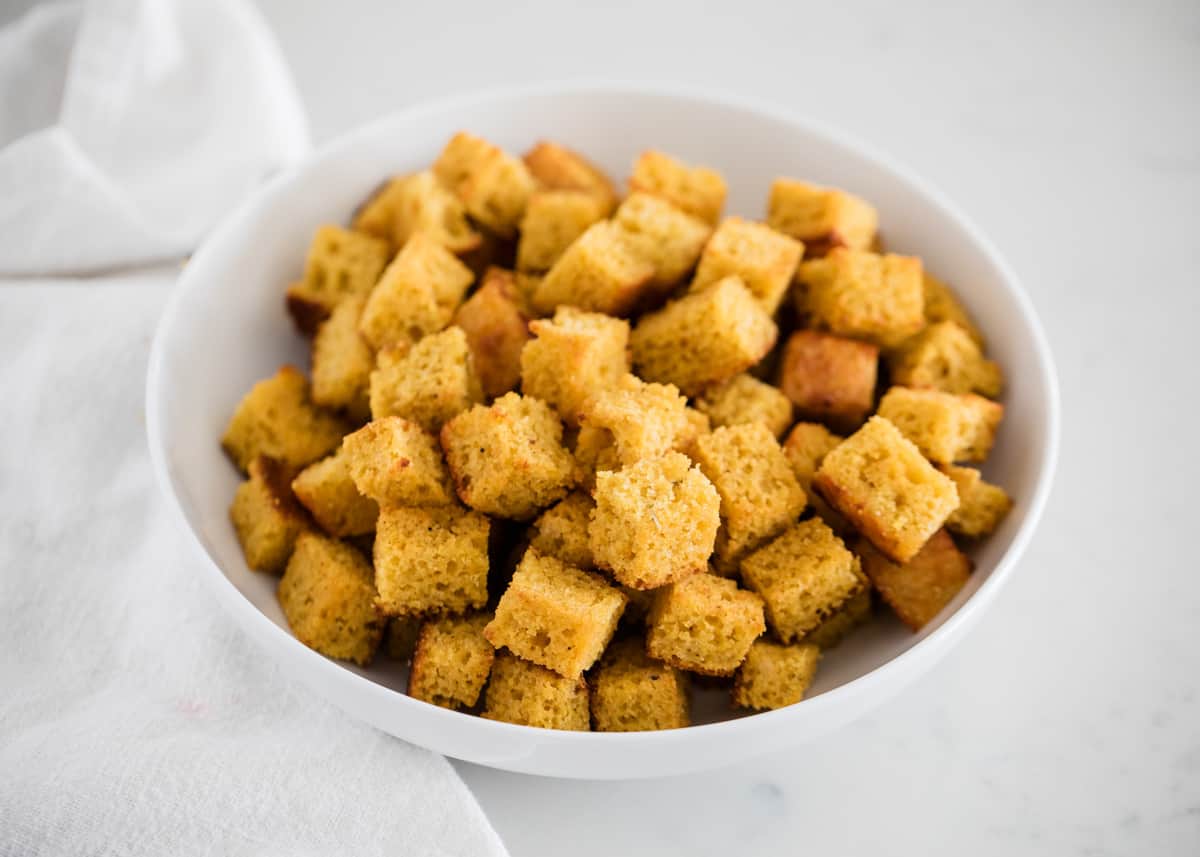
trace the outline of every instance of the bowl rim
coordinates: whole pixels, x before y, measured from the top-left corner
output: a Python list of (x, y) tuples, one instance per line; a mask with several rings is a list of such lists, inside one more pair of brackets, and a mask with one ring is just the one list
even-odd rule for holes
[[(291, 649), (294, 656), (304, 659), (311, 673), (305, 682), (331, 684), (386, 705), (419, 706), (453, 732), (467, 717), (484, 737), (527, 740), (534, 731), (539, 744), (563, 748), (694, 744), (733, 737), (794, 716), (801, 709), (811, 716), (843, 704), (846, 699), (882, 689), (918, 660), (931, 664), (949, 649), (946, 644), (970, 627), (1007, 580), (1025, 552), (1046, 508), (1056, 470), (1060, 439), (1060, 392), (1054, 360), (1040, 319), (1021, 282), (989, 238), (941, 191), (886, 153), (829, 124), (760, 98), (733, 92), (667, 84), (579, 79), (534, 85), (484, 88), (426, 100), (381, 116), (323, 143), (298, 163), (278, 173), (254, 191), (213, 229), (193, 254), (164, 305), (151, 348), (146, 379), (147, 440), (155, 476), (177, 527), (187, 533), (186, 543), (206, 567), (210, 587), (260, 644), (277, 651)], [(303, 173), (396, 122), (495, 102), (566, 96), (637, 96), (714, 106), (754, 114), (789, 125), (872, 162), (905, 183), (956, 222), (1001, 277), (1028, 328), (1044, 388), (1045, 433), (1037, 479), (1024, 518), (1007, 549), (977, 591), (937, 628), (902, 653), (869, 671), (796, 706), (673, 730), (615, 733), (547, 730), (495, 721), (430, 705), (359, 675), (309, 648), (265, 615), (237, 589), (205, 547), (187, 519), (166, 452), (164, 370), (170, 342), (186, 295), (204, 280), (193, 282), (188, 273), (239, 228), (252, 212), (286, 188)]]

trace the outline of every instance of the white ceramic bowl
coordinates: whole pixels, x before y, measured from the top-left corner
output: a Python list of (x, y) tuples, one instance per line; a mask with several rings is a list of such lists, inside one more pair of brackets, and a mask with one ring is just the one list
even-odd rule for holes
[[(303, 166), (270, 182), (221, 226), (189, 262), (161, 321), (150, 362), (147, 409), (150, 446), (159, 479), (205, 575), (229, 611), (269, 657), (346, 711), (398, 737), (456, 758), (521, 772), (584, 778), (647, 777), (713, 767), (810, 740), (847, 723), (926, 670), (981, 616), (1019, 559), (1035, 528), (1050, 487), (1058, 439), (1058, 401), (1051, 357), (1035, 313), (1015, 278), (985, 238), (939, 194), (885, 157), (826, 128), (748, 102), (690, 94), (607, 87), (574, 86), (477, 95), (415, 108), (371, 124), (324, 147)], [(1015, 496), (1016, 505), (999, 530), (974, 551), (976, 568), (969, 583), (943, 614), (915, 636), (888, 617), (876, 622), (826, 655), (809, 697), (796, 706), (750, 716), (733, 717), (722, 693), (700, 690), (694, 712), (700, 725), (673, 731), (621, 734), (559, 732), (515, 726), (452, 712), (406, 697), (404, 670), (382, 658), (367, 671), (326, 659), (291, 637), (275, 597), (276, 578), (247, 570), (226, 513), (238, 480), (217, 441), (238, 400), (250, 386), (288, 360), (304, 366), (305, 350), (284, 312), (282, 289), (299, 275), (307, 243), (319, 223), (342, 222), (383, 177), (428, 166), (452, 132), (467, 128), (519, 153), (541, 137), (575, 146), (623, 180), (637, 151), (652, 146), (721, 170), (731, 187), (726, 211), (761, 219), (770, 181), (779, 174), (803, 177), (856, 191), (878, 207), (889, 248), (921, 255), (931, 269), (954, 285), (981, 325), (1009, 381), (1006, 418), (987, 470)]]

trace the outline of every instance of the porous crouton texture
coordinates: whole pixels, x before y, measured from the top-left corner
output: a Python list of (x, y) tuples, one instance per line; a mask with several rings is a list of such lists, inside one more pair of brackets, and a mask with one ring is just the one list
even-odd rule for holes
[(315, 403), (324, 407), (343, 410), (355, 421), (365, 421), (369, 412), (367, 390), (374, 357), (370, 347), (358, 332), (359, 320), (366, 301), (365, 296), (352, 296), (341, 301), (332, 311), (328, 319), (320, 324), (312, 342), (312, 398)]
[(793, 278), (804, 251), (802, 243), (765, 225), (735, 217), (725, 219), (713, 234), (702, 253), (691, 288), (696, 291), (729, 275), (738, 275), (767, 313), (773, 315), (779, 307)]
[(307, 523), (303, 512), (297, 505), (288, 484), (291, 472), (287, 466), (264, 456), (259, 456), (250, 462), (248, 479), (239, 485), (230, 509), (230, 516), (248, 566), (253, 569), (273, 573), (280, 573), (286, 564), (299, 534), (306, 529)]
[(643, 316), (636, 324), (630, 339), (635, 370), (645, 380), (674, 384), (688, 396), (698, 395), (707, 387), (734, 377), (761, 360), (774, 345), (778, 332), (774, 322), (736, 276), (731, 276), (670, 303), (661, 310)]
[(256, 383), (239, 403), (222, 437), (222, 446), (241, 470), (246, 471), (251, 461), (261, 455), (277, 460), (294, 469), (301, 468), (324, 456), (336, 448), (349, 427), (342, 419), (320, 408), (313, 403), (307, 378), (296, 367), (284, 366), (272, 377)]
[(473, 356), (475, 370), (485, 396), (493, 398), (515, 389), (520, 381), (522, 350), (529, 339), (528, 316), (524, 308), (524, 300), (513, 273), (496, 268), (488, 268), (481, 285), (456, 311), (453, 323), (464, 331)]
[(480, 248), (483, 236), (469, 223), (463, 203), (452, 193), (440, 184), (432, 171), (426, 170), (403, 179), (397, 192), (391, 237), (394, 247), (401, 248), (416, 234), (421, 234), (455, 254), (464, 254)]
[(744, 660), (753, 643), (765, 630), (762, 599), (754, 593), (738, 589), (735, 581), (705, 573), (690, 576), (656, 591), (654, 605), (648, 618), (647, 651), (649, 656), (681, 669), (712, 676), (731, 675)]
[(826, 455), (844, 439), (818, 423), (800, 422), (793, 427), (783, 445), (784, 454), (791, 465), (799, 483), (806, 492), (810, 490), (813, 476)]
[(608, 220), (594, 224), (566, 249), (538, 284), (531, 297), (532, 306), (539, 314), (548, 315), (561, 305), (570, 305), (586, 310), (619, 316), (629, 314), (639, 302), (645, 288), (656, 273), (653, 264), (638, 254), (620, 227)]
[(1002, 373), (998, 365), (984, 356), (979, 346), (966, 330), (955, 321), (942, 321), (933, 324), (904, 343), (889, 359), (892, 382), (909, 387), (932, 389), (958, 394), (974, 392), (992, 399), (999, 395), (1003, 385)]
[(815, 628), (805, 634), (803, 641), (818, 646), (822, 651), (836, 647), (839, 643), (869, 620), (872, 614), (872, 600), (870, 586), (865, 586), (858, 594), (850, 598), (842, 607), (826, 618)]
[(636, 161), (629, 183), (631, 193), (643, 192), (664, 198), (688, 213), (710, 224), (715, 224), (719, 218), (725, 202), (727, 187), (724, 178), (715, 170), (702, 166), (690, 166), (675, 158), (659, 151), (647, 150), (640, 155)]
[(780, 178), (772, 183), (768, 205), (768, 222), (771, 227), (804, 242), (812, 255), (823, 254), (836, 246), (865, 251), (874, 245), (878, 223), (877, 211), (865, 200), (841, 190), (827, 188), (788, 178)]
[(781, 641), (786, 643), (801, 639), (867, 587), (859, 561), (823, 521), (815, 518), (793, 525), (768, 544), (747, 556), (741, 563), (742, 580), (747, 587), (763, 597), (768, 624)]
[(783, 351), (780, 386), (783, 392), (796, 407), (799, 414), (806, 419), (824, 421), (843, 430), (852, 430), (862, 423), (873, 407), (878, 365), (878, 348), (872, 344), (810, 330), (793, 332)]
[(352, 218), (351, 227), (354, 231), (361, 232), (391, 244), (393, 240), (394, 223), (407, 176), (394, 176), (381, 183), (360, 205)]
[(523, 159), (530, 172), (541, 185), (547, 188), (586, 191), (603, 200), (606, 206), (606, 214), (616, 204), (617, 194), (611, 179), (598, 167), (578, 153), (552, 141), (540, 141), (524, 155)]
[(934, 534), (916, 555), (904, 564), (898, 564), (881, 554), (865, 541), (856, 546), (866, 573), (883, 600), (910, 629), (918, 631), (939, 614), (959, 592), (969, 579), (971, 568), (970, 559), (958, 549), (950, 535), (943, 529)]
[(811, 644), (785, 645), (762, 639), (755, 641), (735, 676), (732, 694), (733, 703), (736, 707), (760, 710), (777, 709), (800, 702), (814, 678), (820, 656), (820, 648)]
[(577, 425), (583, 405), (589, 396), (613, 386), (630, 368), (628, 351), (629, 323), (606, 315), (564, 306), (558, 308), (552, 320), (536, 320), (529, 324), (534, 337), (525, 345), (521, 355), (522, 392), (550, 404), (568, 425)]
[(587, 429), (604, 431), (612, 440), (617, 464), (626, 465), (648, 458), (660, 456), (672, 450), (678, 450), (689, 442), (694, 432), (694, 424), (688, 413), (686, 401), (675, 386), (641, 382), (636, 376), (627, 374), (608, 389), (603, 389), (588, 399), (582, 409), (582, 422)]
[(919, 258), (837, 248), (824, 258), (802, 263), (797, 276), (803, 285), (804, 305), (797, 310), (810, 316), (815, 325), (836, 334), (868, 341), (884, 347), (896, 347), (925, 326), (921, 262)]
[(953, 321), (965, 330), (968, 334), (982, 349), (986, 343), (982, 333), (965, 308), (948, 285), (925, 271), (923, 276), (924, 313), (929, 325), (944, 321)]
[(889, 420), (933, 462), (944, 464), (960, 461), (979, 462), (986, 460), (993, 444), (997, 428), (1003, 416), (1003, 405), (972, 394), (956, 395), (933, 390), (918, 390), (902, 387), (891, 387), (881, 400), (878, 413)]
[(523, 557), (496, 608), (495, 617), (484, 630), (485, 637), (497, 648), (504, 647), (520, 657), (548, 668), (568, 678), (577, 678), (597, 660), (611, 639), (626, 603), (625, 596), (601, 577), (528, 549)]
[(647, 298), (653, 299), (661, 297), (693, 270), (705, 245), (712, 233), (711, 225), (691, 215), (665, 199), (643, 193), (632, 193), (617, 209), (613, 221), (626, 243), (638, 257), (650, 265), (653, 270), (649, 285)]
[(342, 299), (351, 296), (365, 296), (374, 288), (388, 260), (390, 252), (388, 243), (372, 236), (344, 229), (333, 224), (318, 228), (308, 252), (302, 281), (289, 287), (287, 294), (287, 306), (297, 326), (302, 332), (311, 335)]
[(524, 271), (543, 272), (549, 270), (568, 247), (593, 224), (605, 218), (608, 212), (608, 200), (586, 191), (572, 190), (548, 190), (536, 192), (531, 196), (520, 225), (520, 236), (517, 248), (517, 268)]
[(542, 513), (531, 526), (529, 546), (540, 554), (556, 558), (567, 564), (585, 569), (593, 568), (594, 563), (589, 540), (589, 527), (590, 515), (596, 504), (587, 492), (575, 491)]
[(384, 622), (374, 609), (375, 594), (370, 563), (355, 548), (334, 539), (308, 532), (300, 535), (279, 585), (278, 598), (293, 633), (302, 643), (331, 658), (349, 660), (365, 666), (371, 659), (384, 633)]
[(722, 383), (708, 388), (697, 398), (696, 407), (707, 416), (714, 427), (730, 426), (754, 422), (762, 423), (777, 437), (782, 437), (792, 424), (793, 410), (792, 403), (779, 389), (748, 374), (740, 374)]
[(588, 686), (582, 678), (566, 678), (550, 670), (522, 659), (502, 650), (497, 653), (486, 692), (485, 707), (481, 715), (486, 718), (521, 725), (560, 730), (590, 731)]
[(954, 481), (960, 498), (960, 505), (947, 520), (946, 527), (953, 533), (969, 538), (978, 538), (992, 533), (1011, 508), (1012, 501), (1002, 487), (984, 481), (978, 469), (943, 464), (939, 469)]
[(683, 454), (673, 452), (659, 458), (645, 459), (615, 472), (601, 471), (597, 473), (594, 497), (596, 504), (589, 527), (590, 546), (597, 565), (610, 571), (619, 583), (638, 589), (651, 589), (704, 571), (715, 541), (720, 521), (720, 498), (712, 484)]
[(452, 503), (454, 495), (436, 438), (414, 423), (395, 416), (374, 421), (344, 438), (343, 451), (351, 477), (360, 493), (375, 500), (382, 506), (401, 505), (442, 505)]
[(596, 474), (601, 471), (618, 470), (621, 466), (613, 436), (608, 430), (590, 425), (583, 425), (575, 434), (571, 449), (577, 464), (579, 475), (579, 485), (588, 492), (594, 491)]
[(958, 506), (959, 500), (953, 481), (935, 469), (894, 425), (882, 416), (874, 416), (858, 431), (827, 454), (821, 463), (813, 479), (813, 487), (881, 551), (898, 562), (905, 562), (912, 558)]
[(443, 331), (425, 336), (397, 360), (381, 360), (377, 369), (370, 374), (370, 409), (373, 420), (391, 416), (400, 416), (431, 432), (437, 433), (445, 422), (483, 399), (483, 393), (465, 332), (460, 327), (450, 327)]
[(455, 506), (417, 507), (385, 507), (380, 513), (374, 545), (375, 578), (380, 609), (387, 615), (421, 616), (437, 613), (461, 613), (484, 607), (488, 597), (487, 581), (489, 568), (488, 545), (490, 523), (485, 516)]
[(501, 237), (509, 237), (514, 234), (536, 185), (535, 181), (524, 163), (487, 141), (466, 132), (458, 132), (449, 141), (431, 169), (439, 181), (458, 196), (470, 216)]
[(323, 530), (334, 537), (351, 537), (374, 532), (379, 507), (376, 501), (360, 493), (351, 477), (348, 458), (340, 448), (337, 452), (309, 466), (299, 473), (291, 483), (291, 490)]
[(409, 696), (446, 708), (456, 709), (473, 707), (478, 700), (491, 671), (495, 655), (494, 649), (483, 636), (483, 629), (490, 618), (486, 613), (461, 617), (443, 617), (431, 620), (422, 625), (414, 650), (407, 691)]
[(613, 732), (641, 731), (680, 728), (690, 725), (690, 708), (686, 673), (652, 659), (646, 655), (643, 641), (640, 637), (616, 641), (609, 647), (590, 680), (592, 718), (596, 731)]

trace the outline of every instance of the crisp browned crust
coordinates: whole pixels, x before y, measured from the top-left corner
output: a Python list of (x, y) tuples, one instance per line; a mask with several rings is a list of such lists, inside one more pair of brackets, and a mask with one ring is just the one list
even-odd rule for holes
[(912, 558), (911, 554), (905, 555), (899, 541), (887, 535), (872, 517), (868, 515), (864, 507), (853, 500), (850, 494), (825, 473), (818, 471), (813, 477), (813, 486), (822, 497), (837, 511), (841, 514), (878, 549), (893, 560), (903, 563)]

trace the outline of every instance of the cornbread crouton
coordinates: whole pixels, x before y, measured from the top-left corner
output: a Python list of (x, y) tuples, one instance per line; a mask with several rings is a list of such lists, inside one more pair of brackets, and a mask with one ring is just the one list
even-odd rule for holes
[(588, 397), (615, 384), (630, 368), (628, 350), (629, 324), (624, 320), (567, 306), (558, 307), (552, 320), (535, 320), (528, 325), (535, 337), (524, 346), (520, 361), (523, 394), (537, 398), (553, 406), (568, 425), (577, 425), (582, 408)]
[(483, 629), (490, 617), (485, 613), (462, 617), (443, 617), (424, 622), (415, 645), (407, 691), (409, 696), (444, 708), (457, 709), (474, 707), (490, 674), (496, 652), (483, 635)]
[(458, 196), (470, 216), (498, 235), (508, 237), (514, 234), (536, 185), (535, 181), (524, 163), (487, 141), (465, 132), (458, 132), (451, 138), (433, 166), (433, 172), (439, 181)]
[(791, 401), (777, 388), (747, 374), (740, 374), (726, 381), (708, 388), (697, 398), (696, 407), (708, 417), (712, 425), (718, 427), (758, 422), (764, 425), (777, 437), (781, 437), (792, 424), (793, 409)]
[(416, 507), (416, 506), (383, 507), (378, 519), (374, 550), (375, 579), (380, 610), (387, 615), (421, 616), (438, 613), (459, 614), (484, 607), (488, 599), (489, 541), (490, 522), (485, 516), (456, 506)]
[(712, 233), (711, 224), (692, 216), (668, 201), (645, 193), (632, 193), (617, 209), (613, 221), (634, 253), (652, 266), (653, 272), (648, 290), (650, 297), (662, 297), (694, 268), (705, 245)]
[(643, 316), (636, 324), (630, 338), (634, 367), (638, 375), (649, 381), (674, 384), (688, 396), (698, 395), (708, 386), (730, 379), (756, 363), (772, 349), (778, 333), (777, 326), (735, 275), (669, 303), (661, 310)]
[(958, 549), (949, 534), (943, 529), (937, 531), (906, 564), (897, 564), (875, 550), (870, 543), (864, 542), (856, 546), (866, 573), (883, 600), (910, 629), (918, 631), (934, 618), (958, 594), (969, 578), (972, 566), (969, 558)]
[(1003, 405), (972, 394), (956, 395), (933, 390), (916, 390), (904, 387), (891, 387), (881, 400), (878, 413), (889, 420), (933, 462), (943, 464), (960, 461), (979, 462), (986, 460), (993, 444), (997, 428), (1003, 416)]
[(814, 512), (839, 536), (846, 536), (852, 529), (848, 522), (827, 503), (821, 496), (812, 489), (812, 479), (824, 456), (844, 439), (832, 433), (821, 424), (801, 422), (795, 426), (783, 446), (784, 453)]
[(773, 228), (804, 242), (810, 248), (810, 255), (819, 255), (837, 247), (846, 247), (855, 250), (869, 250), (875, 242), (879, 216), (874, 208), (864, 200), (845, 191), (817, 186), (806, 182), (781, 177), (772, 184), (768, 206), (768, 224)]
[(695, 408), (689, 406), (685, 410), (685, 420), (682, 432), (676, 436), (675, 449), (690, 457), (694, 454), (696, 442), (702, 437), (710, 433), (713, 427), (708, 415)]
[(464, 331), (457, 327), (450, 327), (443, 331), (425, 336), (398, 360), (380, 360), (378, 368), (370, 374), (370, 411), (373, 419), (399, 415), (429, 431), (437, 433), (445, 422), (473, 405), (483, 401), (483, 392), (475, 370), (473, 357)]
[(370, 347), (358, 332), (359, 320), (367, 298), (360, 295), (346, 298), (333, 308), (328, 318), (319, 325), (312, 343), (312, 398), (315, 403), (324, 407), (343, 410), (356, 421), (364, 421), (369, 413), (367, 393), (369, 378), (375, 360)]
[(359, 492), (385, 507), (395, 505), (444, 505), (452, 503), (454, 495), (436, 438), (417, 425), (400, 417), (392, 416), (373, 421), (344, 439), (342, 449), (352, 479)]
[(278, 587), (278, 598), (293, 634), (305, 645), (331, 658), (349, 660), (361, 665), (369, 663), (379, 644), (384, 631), (384, 620), (376, 613), (371, 564), (354, 548), (337, 540), (307, 532), (299, 536)]
[(761, 639), (755, 641), (745, 659), (735, 674), (732, 696), (733, 704), (740, 708), (763, 710), (777, 709), (800, 702), (814, 678), (820, 656), (820, 648), (811, 644), (785, 645)]
[(395, 247), (401, 248), (417, 233), (423, 234), (456, 255), (468, 253), (480, 248), (483, 236), (470, 225), (463, 203), (452, 193), (439, 183), (432, 171), (426, 170), (407, 177), (398, 190), (392, 225), (391, 239)]
[(840, 429), (852, 430), (862, 423), (872, 409), (877, 376), (878, 348), (871, 344), (810, 330), (798, 330), (788, 340), (783, 353), (780, 388), (803, 418), (825, 421)]
[(520, 236), (517, 247), (517, 266), (519, 270), (541, 272), (549, 270), (568, 247), (593, 224), (604, 219), (609, 211), (606, 199), (586, 191), (570, 190), (547, 190), (535, 192), (531, 197), (520, 224)]
[(814, 518), (793, 525), (768, 544), (745, 557), (741, 563), (741, 576), (746, 587), (763, 597), (768, 624), (782, 642), (789, 643), (804, 637), (867, 587), (859, 561), (823, 521)]
[(572, 448), (572, 453), (579, 469), (579, 486), (589, 493), (594, 490), (596, 474), (601, 471), (611, 471), (620, 469), (621, 465), (613, 436), (608, 430), (590, 425), (584, 425), (576, 432)]
[(677, 159), (659, 151), (647, 150), (640, 155), (635, 163), (629, 183), (631, 193), (643, 192), (664, 198), (684, 211), (710, 224), (715, 224), (720, 217), (727, 193), (727, 186), (722, 176), (714, 170), (701, 166), (691, 167)]
[(797, 305), (798, 312), (809, 316), (816, 326), (835, 334), (867, 340), (883, 347), (895, 347), (924, 327), (922, 268), (919, 258), (836, 248), (827, 257), (802, 263), (798, 275), (802, 285), (803, 305)]
[(248, 566), (255, 570), (276, 573), (283, 571), (297, 538), (308, 526), (303, 512), (296, 503), (288, 484), (290, 472), (285, 465), (264, 456), (258, 456), (249, 463), (249, 479), (239, 485), (230, 509), (230, 516)]
[(356, 210), (351, 221), (351, 229), (371, 236), (391, 244), (393, 240), (393, 230), (400, 201), (408, 176), (394, 176), (379, 184)]
[(735, 581), (706, 573), (692, 575), (658, 590), (648, 620), (647, 655), (677, 668), (712, 676), (730, 676), (744, 660), (753, 643), (765, 630), (762, 599), (755, 593), (738, 589)]
[(474, 367), (485, 397), (494, 398), (514, 389), (520, 381), (520, 363), (522, 349), (530, 337), (523, 296), (519, 290), (513, 273), (496, 268), (488, 268), (481, 285), (456, 311), (453, 323), (464, 331), (473, 356)]
[(489, 407), (478, 405), (447, 422), (441, 432), (441, 443), (460, 499), (470, 507), (498, 517), (525, 520), (565, 496), (578, 480), (577, 469), (572, 455), (562, 446), (562, 424), (550, 407), (538, 399), (510, 393), (498, 399)]
[(550, 314), (560, 305), (572, 305), (581, 309), (619, 316), (629, 314), (638, 303), (646, 286), (654, 276), (654, 265), (638, 255), (619, 226), (608, 220), (593, 224), (568, 247), (537, 285), (531, 299), (534, 310), (544, 315)]
[(374, 288), (389, 258), (390, 250), (388, 243), (377, 238), (331, 225), (318, 228), (308, 252), (303, 279), (289, 287), (286, 294), (287, 307), (298, 329), (307, 335), (313, 334), (321, 321), (328, 317), (337, 303), (347, 296), (366, 296)]
[(590, 731), (589, 693), (587, 683), (582, 679), (565, 678), (550, 670), (524, 660), (501, 650), (496, 655), (486, 692), (485, 705), (482, 716), (488, 719), (541, 728), (578, 731)]
[(309, 466), (299, 473), (291, 483), (291, 490), (324, 531), (335, 537), (349, 537), (373, 533), (380, 508), (376, 501), (361, 494), (355, 485), (350, 473), (348, 457), (340, 448), (337, 452)]
[(974, 392), (989, 398), (996, 398), (1002, 390), (1002, 374), (998, 364), (986, 358), (975, 341), (966, 330), (955, 321), (943, 321), (932, 324), (903, 344), (889, 359), (892, 382), (906, 387), (932, 389), (958, 394)]
[(417, 639), (422, 626), (422, 622), (419, 617), (399, 616), (388, 620), (381, 649), (388, 658), (399, 661), (409, 661), (413, 655)]
[(738, 217), (727, 217), (716, 230), (703, 251), (690, 290), (696, 291), (729, 275), (738, 275), (767, 313), (773, 315), (779, 307), (794, 276), (804, 251), (804, 244), (763, 224), (744, 220)]
[(1011, 508), (1012, 502), (1007, 493), (999, 486), (984, 481), (978, 469), (942, 464), (939, 469), (954, 481), (960, 498), (960, 504), (946, 522), (946, 527), (955, 534), (969, 538), (977, 538), (992, 533)]
[(504, 647), (520, 657), (548, 668), (568, 678), (577, 678), (598, 659), (611, 639), (626, 603), (625, 595), (598, 576), (529, 549), (524, 555), (496, 608), (495, 616), (484, 630), (484, 636), (497, 648)]
[(602, 170), (578, 153), (556, 143), (548, 141), (540, 141), (524, 155), (523, 159), (530, 172), (541, 185), (552, 189), (577, 190), (591, 193), (604, 201), (606, 206), (606, 214), (615, 206), (617, 194), (613, 183)]
[(868, 621), (871, 617), (872, 606), (871, 591), (867, 585), (858, 594), (852, 597), (840, 608), (821, 622), (821, 624), (804, 635), (803, 641), (815, 645), (824, 651), (835, 647), (850, 634)]
[(673, 385), (646, 383), (627, 373), (608, 389), (602, 389), (587, 400), (582, 409), (582, 420), (589, 430), (600, 429), (612, 437), (617, 463), (627, 465), (647, 458), (658, 457), (685, 444), (694, 432), (692, 420), (688, 417), (686, 400)]
[(661, 457), (643, 460), (617, 471), (601, 471), (596, 474), (595, 504), (589, 528), (590, 545), (596, 565), (610, 571), (618, 582), (637, 589), (651, 589), (704, 571), (715, 541), (720, 521), (720, 498), (712, 484), (683, 454), (673, 452)]
[(591, 710), (596, 731), (609, 732), (640, 731), (680, 728), (690, 725), (690, 707), (686, 674), (650, 658), (645, 653), (643, 641), (638, 637), (613, 642), (605, 653), (591, 680)]
[(531, 526), (529, 546), (544, 556), (550, 556), (570, 565), (585, 569), (593, 568), (594, 562), (589, 541), (589, 519), (595, 504), (590, 495), (584, 492), (575, 491), (541, 514)]
[(471, 271), (451, 253), (424, 233), (416, 233), (404, 246), (384, 271), (368, 299), (360, 320), (360, 333), (375, 350), (394, 343), (414, 343), (427, 334), (441, 330), (448, 324), (473, 279)]
[(924, 313), (928, 323), (933, 324), (944, 321), (952, 321), (960, 325), (982, 349), (986, 343), (982, 333), (969, 314), (948, 285), (927, 272), (923, 272)]
[(273, 377), (257, 382), (239, 403), (223, 435), (221, 443), (227, 453), (242, 471), (247, 471), (250, 462), (262, 454), (295, 469), (301, 468), (321, 458), (336, 448), (349, 427), (343, 420), (319, 408), (312, 402), (307, 378), (295, 367), (283, 366)]
[(858, 431), (825, 455), (813, 479), (813, 486), (835, 510), (844, 516), (881, 551), (898, 562), (909, 561), (957, 507), (959, 500), (953, 481), (935, 469), (921, 454), (917, 447), (883, 416), (874, 416)]
[(718, 428), (695, 444), (694, 459), (720, 496), (721, 529), (715, 545), (718, 558), (727, 566), (782, 531), (799, 517), (806, 504), (806, 498), (775, 436), (760, 422)]

